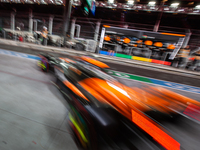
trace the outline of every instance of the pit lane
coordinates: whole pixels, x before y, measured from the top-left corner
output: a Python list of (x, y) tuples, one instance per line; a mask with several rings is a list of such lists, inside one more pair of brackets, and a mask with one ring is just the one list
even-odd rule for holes
[(53, 150), (57, 149), (62, 150), (75, 150), (77, 149), (75, 144), (71, 137), (69, 132), (67, 128), (67, 115), (66, 102), (61, 95), (50, 81), (52, 80), (52, 76), (44, 73), (38, 68), (35, 60), (33, 60), (0, 54), (0, 96), (1, 94), (0, 101), (0, 150), (13, 150), (11, 149), (19, 150), (48, 150)]
[[(0, 113), (1, 111), (0, 120), (0, 149), (4, 149), (8, 150), (13, 149), (19, 150), (26, 149), (36, 149), (40, 150), (46, 149), (50, 150), (57, 149), (69, 149), (76, 150), (76, 147), (67, 128), (67, 106), (66, 102), (50, 81), (54, 78), (49, 74), (43, 73), (37, 66), (35, 60), (31, 60), (26, 58), (22, 58), (0, 54), (0, 80), (1, 84), (0, 89)], [(166, 127), (181, 145), (182, 149), (189, 150), (198, 150), (200, 145), (199, 141), (200, 135), (200, 126), (197, 124), (183, 117), (174, 122), (162, 122), (162, 125)], [(142, 83), (137, 81), (117, 78), (123, 83), (129, 86), (135, 86), (140, 87)], [(176, 90), (172, 89), (174, 91), (192, 98), (198, 100), (199, 94)], [(142, 148), (142, 141), (141, 146)]]

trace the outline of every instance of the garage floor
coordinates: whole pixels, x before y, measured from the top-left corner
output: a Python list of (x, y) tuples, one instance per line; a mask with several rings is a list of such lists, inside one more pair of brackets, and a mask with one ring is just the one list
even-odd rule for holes
[(67, 127), (67, 113), (66, 102), (58, 91), (55, 87), (50, 81), (54, 79), (50, 74), (46, 74), (40, 71), (36, 64), (36, 61), (24, 58), (20, 58), (1, 54), (0, 57), (0, 126), (0, 149), (3, 150), (72, 150), (77, 150), (76, 146), (69, 133)]

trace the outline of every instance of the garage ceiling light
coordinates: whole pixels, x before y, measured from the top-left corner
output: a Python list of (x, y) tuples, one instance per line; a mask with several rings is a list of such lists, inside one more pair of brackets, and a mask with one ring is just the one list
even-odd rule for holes
[(128, 0), (127, 4), (128, 3), (129, 4), (133, 4), (134, 2), (134, 0)]
[(114, 0), (108, 0), (108, 3), (114, 3)]
[(171, 5), (172, 7), (176, 7), (180, 4), (178, 3), (172, 3)]
[(198, 5), (194, 8), (199, 9), (200, 9), (200, 5)]
[(154, 1), (152, 1), (147, 4), (149, 5), (155, 5), (157, 3)]
[(168, 11), (169, 9), (169, 7), (165, 7), (164, 10), (164, 11)]
[(200, 10), (194, 10), (193, 13), (199, 13), (200, 11)]
[(180, 9), (177, 11), (182, 12), (184, 11), (184, 9)]
[(195, 3), (193, 2), (189, 2), (188, 5), (193, 5)]

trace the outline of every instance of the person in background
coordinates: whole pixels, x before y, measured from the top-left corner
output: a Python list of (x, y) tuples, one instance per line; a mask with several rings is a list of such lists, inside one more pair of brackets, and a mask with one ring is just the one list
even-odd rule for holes
[(179, 59), (178, 68), (182, 68), (185, 67), (188, 60), (188, 55), (189, 57), (190, 51), (189, 46), (185, 46), (187, 47), (180, 49), (179, 54), (178, 53)]
[(44, 42), (47, 38), (48, 30), (47, 32), (47, 27), (43, 26), (43, 31), (42, 29), (41, 35), (43, 39), (42, 41), (42, 45), (46, 44)]
[(200, 51), (199, 51), (195, 53), (195, 57), (194, 61), (193, 65), (194, 64), (192, 68), (190, 69), (194, 70), (195, 70), (195, 69), (199, 71), (198, 68), (199, 70), (200, 64)]
[(20, 22), (19, 26), (22, 32), (24, 29), (24, 23), (22, 22)]

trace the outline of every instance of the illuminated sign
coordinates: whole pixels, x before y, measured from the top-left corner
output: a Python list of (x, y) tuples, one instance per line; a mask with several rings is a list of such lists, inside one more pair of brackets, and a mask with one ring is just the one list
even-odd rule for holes
[[(90, 9), (93, 15), (95, 15), (95, 10), (96, 10), (95, 1), (94, 0), (86, 0), (88, 6), (88, 8), (87, 7), (84, 7), (84, 10), (87, 14), (89, 13), (89, 9)], [(89, 8), (89, 9), (88, 8)]]

